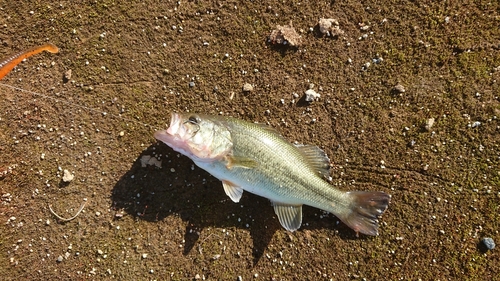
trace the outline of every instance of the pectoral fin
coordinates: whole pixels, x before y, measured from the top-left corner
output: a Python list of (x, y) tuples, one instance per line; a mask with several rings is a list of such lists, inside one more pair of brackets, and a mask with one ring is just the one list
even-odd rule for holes
[(243, 189), (240, 187), (235, 185), (231, 182), (223, 180), (222, 182), (225, 193), (230, 197), (233, 202), (238, 203), (240, 200), (243, 193)]
[(288, 205), (276, 202), (273, 202), (274, 211), (278, 217), (280, 224), (287, 230), (292, 232), (300, 228), (302, 220), (302, 205)]
[(248, 169), (256, 168), (258, 164), (254, 159), (242, 157), (232, 156), (227, 156), (226, 158), (227, 162), (226, 167), (231, 170), (232, 168), (237, 167)]

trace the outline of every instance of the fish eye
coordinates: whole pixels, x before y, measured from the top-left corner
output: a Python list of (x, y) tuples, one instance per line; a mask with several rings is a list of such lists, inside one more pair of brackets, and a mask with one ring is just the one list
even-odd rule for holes
[(189, 117), (188, 120), (190, 123), (194, 124), (198, 124), (200, 122), (200, 118), (194, 115), (193, 115)]

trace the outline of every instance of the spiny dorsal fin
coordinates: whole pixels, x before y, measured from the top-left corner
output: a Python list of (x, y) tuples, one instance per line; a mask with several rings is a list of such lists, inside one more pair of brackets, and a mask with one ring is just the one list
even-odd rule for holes
[(303, 145), (301, 144), (296, 146), (304, 157), (308, 163), (309, 163), (313, 170), (318, 172), (324, 177), (329, 177), (330, 160), (327, 156), (325, 152), (317, 146), (309, 145)]
[(289, 205), (277, 202), (273, 202), (272, 201), (275, 213), (278, 217), (280, 224), (287, 230), (292, 232), (300, 228), (302, 220), (302, 205), (296, 206), (298, 205)]

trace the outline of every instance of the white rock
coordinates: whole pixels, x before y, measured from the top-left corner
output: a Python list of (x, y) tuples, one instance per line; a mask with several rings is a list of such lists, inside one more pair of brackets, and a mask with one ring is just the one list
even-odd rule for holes
[(321, 18), (318, 23), (319, 29), (322, 34), (326, 34), (328, 36), (338, 36), (344, 34), (344, 31), (340, 29), (338, 21), (336, 19), (328, 18), (330, 19)]
[(404, 93), (406, 91), (404, 86), (400, 84), (396, 84), (398, 85), (394, 86), (393, 90), (398, 93)]
[(69, 172), (69, 171), (65, 169), (63, 172), (63, 182), (67, 182), (66, 183), (70, 182), (74, 179), (74, 175)]
[(434, 124), (435, 120), (434, 118), (431, 118), (427, 119), (425, 126), (424, 126), (427, 131), (431, 131), (430, 130)]
[(333, 19), (329, 18), (331, 19), (320, 18), (318, 23), (320, 31), (320, 32), (324, 34), (330, 31), (330, 30), (333, 24), (334, 25), (338, 26), (339, 24), (337, 20)]
[(243, 86), (243, 91), (245, 92), (249, 92), (253, 91), (253, 86), (249, 83), (245, 83)]
[(148, 165), (152, 166), (156, 166), (157, 168), (161, 168), (162, 166), (162, 161), (159, 160), (155, 157), (151, 157), (149, 161), (148, 160)]
[(307, 89), (309, 90), (305, 91), (305, 101), (310, 102), (315, 100), (320, 97), (320, 94), (315, 91), (312, 89)]
[(149, 155), (143, 155), (140, 160), (141, 161), (141, 165), (143, 168), (149, 165), (150, 166), (156, 166), (157, 168), (161, 168), (162, 166), (162, 161), (159, 160), (155, 157), (153, 157)]

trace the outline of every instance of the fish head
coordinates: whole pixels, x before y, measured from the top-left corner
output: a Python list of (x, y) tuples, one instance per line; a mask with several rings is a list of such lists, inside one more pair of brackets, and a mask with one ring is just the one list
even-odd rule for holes
[(231, 152), (233, 144), (231, 138), (231, 134), (228, 128), (221, 121), (216, 118), (190, 113), (184, 114), (176, 113), (172, 113), (170, 125), (168, 129), (155, 132), (154, 137), (158, 140), (163, 142), (169, 146), (174, 150), (190, 158), (195, 161), (210, 162), (221, 159)]

